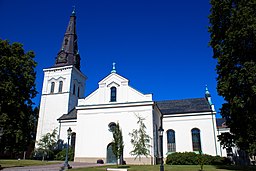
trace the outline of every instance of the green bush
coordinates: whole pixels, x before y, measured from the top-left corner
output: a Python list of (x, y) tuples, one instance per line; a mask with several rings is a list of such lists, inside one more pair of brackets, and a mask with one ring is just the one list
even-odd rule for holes
[(176, 152), (178, 153), (173, 153), (167, 156), (166, 163), (166, 164), (175, 165), (194, 165), (198, 163), (197, 160), (197, 154), (192, 152), (188, 152), (182, 153)]
[(166, 160), (166, 164), (173, 165), (221, 165), (230, 164), (230, 160), (226, 158), (218, 156), (213, 156), (205, 154), (197, 154), (193, 152), (186, 152), (182, 153), (178, 152), (177, 153), (173, 153), (168, 155)]
[[(60, 160), (64, 161), (66, 156), (66, 149), (63, 149), (63, 150), (56, 154), (55, 159), (56, 160)], [(69, 161), (73, 161), (74, 159), (74, 149), (73, 148), (69, 148), (68, 159)]]

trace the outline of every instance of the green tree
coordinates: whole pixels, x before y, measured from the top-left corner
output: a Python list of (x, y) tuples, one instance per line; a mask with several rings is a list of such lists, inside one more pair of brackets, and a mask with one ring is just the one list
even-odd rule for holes
[(133, 150), (129, 153), (132, 155), (136, 155), (135, 160), (138, 156), (139, 157), (139, 161), (141, 160), (141, 156), (145, 156), (147, 157), (150, 153), (150, 152), (149, 148), (151, 147), (150, 142), (151, 138), (146, 132), (146, 126), (143, 121), (146, 119), (138, 115), (135, 116), (138, 118), (137, 125), (138, 123), (139, 127), (138, 129), (133, 129), (132, 133), (129, 133), (129, 134), (131, 137), (131, 142), (133, 146)]
[[(222, 140), (228, 140), (235, 143), (238, 147), (252, 155), (256, 155), (256, 129), (255, 125), (256, 121), (256, 47), (256, 0), (211, 0), (211, 13), (209, 17), (210, 23), (209, 31), (211, 35), (211, 39), (210, 44), (213, 49), (213, 58), (217, 59), (217, 63), (216, 70), (218, 75), (217, 80), (217, 88), (219, 95), (223, 96), (225, 102), (222, 106), (221, 111), (221, 115), (226, 119), (226, 123), (229, 128), (232, 135), (227, 138), (221, 137)], [(233, 142), (228, 138), (233, 137)]]
[(0, 156), (4, 154), (9, 156), (5, 157), (13, 157), (19, 153), (26, 151), (28, 146), (34, 138), (32, 135), (34, 131), (34, 120), (36, 117), (37, 112), (33, 108), (33, 104), (32, 99), (36, 96), (37, 92), (35, 86), (35, 82), (36, 74), (34, 70), (36, 66), (36, 62), (34, 60), (34, 53), (31, 51), (25, 53), (23, 47), (20, 43), (16, 43), (10, 44), (9, 41), (0, 39), (0, 128), (1, 132), (0, 143)]
[[(124, 147), (123, 140), (122, 131), (120, 127), (118, 121), (114, 129), (113, 133), (113, 137), (112, 148), (113, 152), (117, 159), (119, 159), (119, 164), (122, 164), (123, 162), (123, 151)], [(118, 166), (118, 162), (117, 160), (117, 164)]]
[(36, 149), (37, 151), (42, 153), (42, 160), (44, 160), (45, 156), (46, 155), (51, 156), (49, 155), (53, 155), (54, 148), (57, 146), (57, 129), (54, 129), (52, 133), (47, 133), (44, 135), (42, 137), (37, 143), (38, 148)]

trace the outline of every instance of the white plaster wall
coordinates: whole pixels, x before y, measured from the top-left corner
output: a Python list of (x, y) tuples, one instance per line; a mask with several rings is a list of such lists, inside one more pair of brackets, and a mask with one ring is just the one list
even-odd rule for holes
[(212, 116), (210, 113), (207, 115), (188, 116), (182, 117), (164, 118), (163, 121), (163, 125), (165, 132), (163, 139), (164, 145), (163, 150), (166, 158), (167, 150), (167, 133), (166, 133), (168, 129), (172, 129), (175, 131), (176, 145), (176, 152), (191, 152), (193, 151), (192, 144), (192, 138), (191, 131), (194, 127), (200, 129), (201, 139), (201, 144), (202, 150), (204, 154), (216, 155), (216, 148), (217, 148), (215, 143), (216, 141), (216, 134), (214, 137), (214, 132), (216, 131), (216, 127), (214, 130)]
[(69, 120), (71, 121), (67, 121), (63, 123), (61, 123), (60, 128), (60, 139), (64, 140), (64, 143), (68, 142), (67, 141), (67, 136), (68, 138), (67, 131), (69, 128), (69, 127), (73, 130), (71, 131), (76, 133), (77, 131), (77, 125), (76, 120)]
[(98, 104), (99, 100), (98, 101), (99, 97), (99, 89), (98, 89), (89, 95), (84, 99), (78, 99), (78, 106), (85, 105), (93, 105)]
[[(64, 114), (68, 113), (69, 93), (70, 86), (71, 72), (71, 68), (65, 68), (64, 67), (57, 69), (58, 68), (52, 69), (45, 69), (44, 72), (44, 77), (40, 107), (38, 123), (37, 130), (37, 135), (36, 139), (37, 141), (44, 135), (49, 132), (52, 132), (55, 128), (59, 129), (59, 125), (57, 119)], [(59, 85), (59, 80), (63, 81), (63, 86), (62, 93), (58, 93)], [(51, 82), (55, 82), (55, 85), (54, 94), (50, 94), (51, 84)]]
[[(77, 107), (78, 102), (78, 98), (84, 96), (85, 88), (85, 82), (87, 78), (86, 76), (85, 76), (79, 71), (74, 67), (73, 67), (71, 72), (70, 85), (70, 92), (69, 107), (68, 111), (72, 110), (76, 105)], [(75, 83), (75, 96), (73, 93), (73, 86)], [(79, 88), (79, 96), (78, 93), (78, 86)]]
[[(218, 146), (218, 150), (220, 154), (220, 156), (225, 157), (227, 157), (227, 153), (226, 148), (222, 148), (224, 147), (220, 144), (219, 140), (217, 144)], [(218, 131), (218, 135), (221, 135), (223, 133), (230, 132), (230, 129), (228, 128), (219, 128)], [(234, 154), (235, 151), (234, 148), (232, 148)]]
[(59, 126), (57, 119), (63, 114), (67, 112), (68, 106), (62, 104), (68, 104), (68, 94), (52, 94), (54, 95), (42, 96), (41, 99), (40, 108), (38, 124), (37, 131), (37, 141), (44, 135), (49, 132), (51, 132), (56, 128), (58, 132)]
[(152, 99), (152, 94), (145, 94), (142, 98), (141, 94), (143, 93), (141, 93), (135, 89), (131, 87), (127, 87), (128, 91), (127, 92), (127, 99), (128, 103), (130, 101), (134, 101), (132, 100), (137, 99), (139, 101), (151, 101)]
[[(147, 94), (145, 95), (130, 87), (127, 79), (115, 73), (112, 73), (99, 82), (99, 88), (84, 99), (79, 99), (77, 108), (77, 126), (75, 158), (106, 158), (107, 147), (109, 143), (111, 143), (113, 139), (112, 134), (109, 130), (108, 126), (110, 122), (119, 122), (123, 134), (124, 148), (124, 158), (131, 157), (130, 153), (133, 149), (131, 142), (130, 144), (131, 138), (129, 135), (133, 129), (138, 129), (137, 120), (135, 114), (139, 114), (141, 117), (146, 118), (144, 122), (147, 128), (147, 134), (153, 138), (153, 103), (151, 94)], [(110, 88), (115, 86), (117, 90), (117, 98), (116, 102), (110, 102)], [(150, 149), (151, 153), (151, 156), (154, 156), (154, 145), (152, 140), (151, 142), (152, 148)]]
[[(70, 92), (72, 92), (73, 84), (74, 80), (79, 83), (82, 88), (80, 90), (82, 94), (84, 91), (86, 77), (73, 66), (65, 66), (63, 67), (58, 67), (54, 68), (44, 69), (44, 77), (40, 107), (38, 122), (36, 139), (37, 141), (44, 135), (49, 132), (52, 132), (56, 128), (59, 132), (59, 124), (57, 120), (58, 118), (67, 113), (74, 108), (77, 103), (77, 97)], [(62, 91), (63, 92), (59, 93), (59, 81), (63, 81), (63, 86)], [(54, 93), (51, 93), (51, 82), (55, 82)]]
[[(123, 134), (124, 148), (124, 157), (133, 157), (129, 154), (133, 148), (130, 142), (131, 138), (129, 135), (133, 130), (138, 128), (137, 122), (138, 120), (134, 114), (138, 114), (146, 119), (144, 122), (147, 128), (147, 133), (153, 138), (152, 115), (152, 105), (142, 106), (119, 108), (107, 108), (87, 110), (78, 110), (77, 125), (77, 135), (76, 146), (75, 157), (95, 157), (104, 158), (106, 157), (107, 145), (113, 141), (112, 133), (108, 129), (108, 124), (111, 122), (119, 122)], [(151, 155), (153, 155), (153, 149), (151, 149)], [(152, 147), (153, 145), (153, 141), (151, 141)]]
[(160, 128), (161, 122), (161, 117), (162, 115), (160, 111), (157, 106), (154, 106), (153, 113), (153, 130), (154, 138), (153, 136), (154, 140), (153, 138), (154, 146), (154, 156), (156, 157), (160, 157), (160, 152), (159, 139), (159, 135), (158, 131), (159, 133), (158, 129)]

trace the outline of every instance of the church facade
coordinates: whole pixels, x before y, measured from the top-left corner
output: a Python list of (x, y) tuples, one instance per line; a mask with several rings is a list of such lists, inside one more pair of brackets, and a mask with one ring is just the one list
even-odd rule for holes
[[(109, 75), (100, 81), (96, 90), (86, 97), (82, 98), (84, 94), (86, 77), (80, 70), (80, 57), (78, 50), (76, 28), (76, 16), (75, 11), (73, 11), (59, 52), (56, 58), (55, 65), (44, 70), (44, 77), (40, 107), (36, 140), (38, 141), (41, 137), (47, 133), (57, 129), (58, 133), (58, 138), (67, 141), (67, 129), (72, 128), (71, 144), (75, 149), (75, 153), (74, 160), (78, 162), (91, 162), (95, 163), (98, 159), (102, 159), (106, 163), (114, 163), (115, 161), (112, 150), (112, 143), (113, 137), (110, 127), (118, 123), (122, 130), (124, 145), (124, 152), (123, 157), (126, 162), (130, 164), (137, 163), (156, 164), (158, 159), (161, 158), (160, 147), (159, 129), (164, 128), (163, 139), (163, 157), (175, 152), (180, 152), (193, 151), (197, 153), (201, 150), (204, 154), (217, 155), (222, 155), (222, 149), (217, 139), (217, 129), (214, 105), (211, 103), (211, 95), (206, 87), (205, 97), (179, 100), (153, 101), (153, 94), (144, 94), (129, 86), (129, 80), (117, 73), (114, 63)], [(130, 154), (133, 149), (130, 133), (135, 129), (138, 129), (137, 116), (143, 117), (146, 128), (146, 133), (152, 138), (150, 144), (150, 156), (144, 157), (140, 161)]]

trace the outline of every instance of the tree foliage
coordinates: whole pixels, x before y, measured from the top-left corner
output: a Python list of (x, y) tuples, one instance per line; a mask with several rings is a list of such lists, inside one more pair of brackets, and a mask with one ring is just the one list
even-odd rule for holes
[[(119, 164), (122, 164), (122, 159), (124, 146), (123, 141), (122, 131), (119, 125), (119, 123), (117, 123), (114, 129), (113, 133), (113, 137), (112, 148), (113, 152), (117, 159), (119, 159), (120, 163)], [(116, 163), (118, 164), (118, 162)]]
[(44, 135), (42, 137), (37, 143), (38, 149), (37, 147), (37, 151), (38, 151), (42, 152), (43, 156), (42, 160), (44, 160), (45, 155), (53, 154), (54, 148), (58, 147), (57, 146), (57, 129), (54, 129), (52, 133), (47, 133)]
[(137, 119), (138, 119), (137, 123), (139, 126), (139, 128), (137, 129), (133, 129), (132, 133), (129, 133), (129, 134), (131, 137), (131, 142), (133, 146), (133, 150), (129, 153), (132, 155), (135, 155), (135, 160), (138, 156), (140, 161), (141, 160), (141, 156), (145, 156), (147, 157), (150, 153), (150, 152), (149, 148), (151, 147), (150, 142), (151, 138), (146, 132), (146, 126), (144, 123), (145, 118), (140, 117), (142, 116), (136, 115)]
[(32, 106), (33, 104), (32, 99), (36, 96), (37, 92), (35, 88), (35, 82), (36, 74), (34, 70), (36, 66), (36, 62), (34, 60), (34, 53), (30, 51), (26, 53), (20, 43), (16, 43), (10, 44), (8, 41), (0, 39), (0, 127), (1, 131), (0, 148), (0, 154), (10, 155), (8, 157), (14, 157), (13, 153), (14, 154), (24, 151), (26, 151), (26, 147), (31, 143), (34, 138), (35, 121), (37, 118), (37, 109), (34, 110)]
[[(256, 0), (211, 0), (211, 13), (209, 17), (210, 23), (209, 31), (211, 35), (211, 39), (210, 44), (213, 49), (213, 58), (216, 58), (218, 62), (216, 68), (218, 76), (217, 79), (217, 88), (219, 95), (223, 96), (225, 101), (221, 109), (221, 115), (226, 119), (226, 123), (232, 133), (234, 142), (239, 148), (248, 152), (252, 155), (256, 155), (256, 129), (255, 125), (256, 121)], [(222, 137), (222, 140), (228, 139)]]

